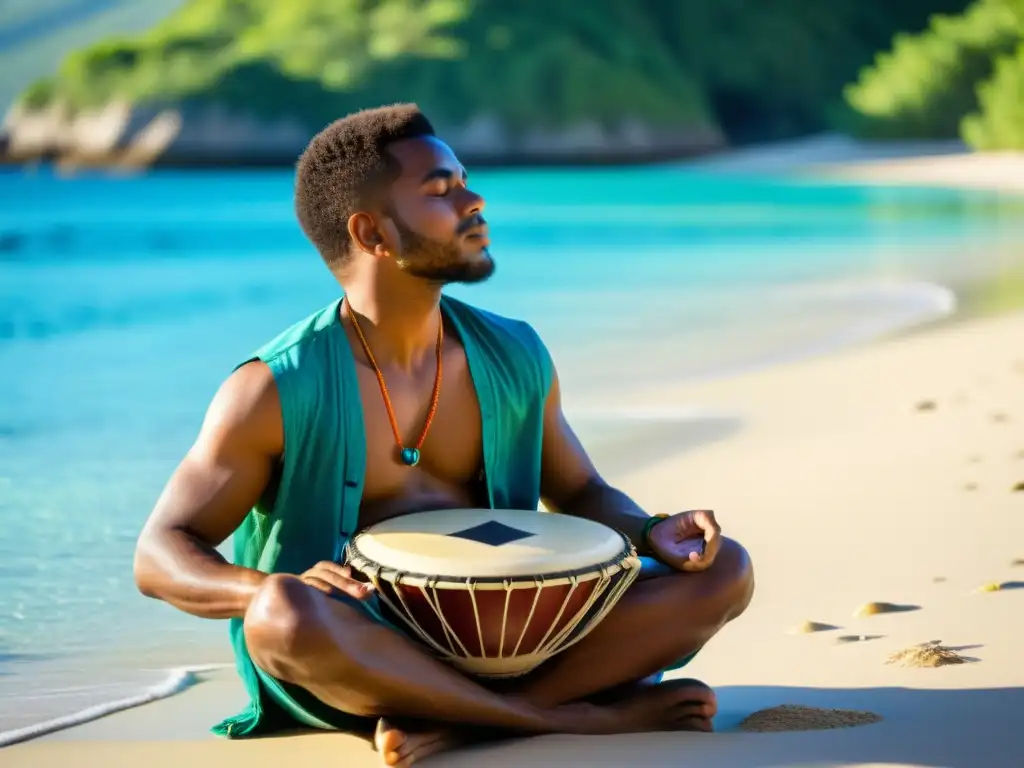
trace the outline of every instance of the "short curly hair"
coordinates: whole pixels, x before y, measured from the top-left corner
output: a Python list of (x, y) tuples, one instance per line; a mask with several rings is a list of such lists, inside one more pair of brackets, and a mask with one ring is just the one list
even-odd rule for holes
[(333, 122), (312, 138), (297, 163), (295, 190), (295, 208), (301, 228), (332, 270), (344, 264), (351, 254), (351, 240), (347, 227), (348, 218), (370, 204), (382, 202), (378, 196), (399, 176), (401, 170), (397, 160), (386, 151), (387, 145), (401, 140), (434, 135), (433, 126), (414, 103), (401, 103), (359, 111)]

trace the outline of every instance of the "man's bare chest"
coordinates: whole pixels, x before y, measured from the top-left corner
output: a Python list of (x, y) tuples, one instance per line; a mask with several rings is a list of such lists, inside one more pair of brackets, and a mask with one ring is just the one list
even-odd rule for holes
[[(431, 408), (436, 366), (431, 366), (419, 376), (397, 375), (384, 370), (386, 397), (373, 367), (362, 364), (356, 366), (365, 427), (367, 464), (363, 497), (368, 501), (391, 497), (450, 491), (478, 483), (483, 466), (480, 407), (463, 350), (456, 348), (443, 354), (441, 383), (436, 406), (425, 435), (424, 431)], [(419, 462), (414, 466), (407, 465), (400, 458), (401, 448), (419, 445)]]

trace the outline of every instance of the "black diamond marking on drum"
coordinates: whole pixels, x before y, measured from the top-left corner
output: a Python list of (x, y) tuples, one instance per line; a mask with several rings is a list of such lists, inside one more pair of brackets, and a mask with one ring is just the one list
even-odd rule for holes
[(496, 547), (536, 535), (535, 533), (524, 531), (493, 520), (466, 529), (448, 534), (449, 536), (462, 538)]

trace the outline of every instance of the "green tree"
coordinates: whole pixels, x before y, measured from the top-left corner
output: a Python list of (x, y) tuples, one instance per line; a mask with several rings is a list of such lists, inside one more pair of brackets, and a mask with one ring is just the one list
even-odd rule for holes
[(996, 64), (994, 76), (978, 87), (978, 97), (980, 104), (980, 112), (965, 116), (962, 125), (962, 134), (965, 141), (977, 150), (1024, 150), (1024, 45), (1020, 45), (1014, 54), (1002, 57)]
[(926, 138), (945, 139), (959, 137), (962, 118), (978, 108), (978, 86), (992, 74), (995, 63), (1000, 57), (1015, 50), (1023, 39), (1022, 0), (978, 0), (962, 16), (934, 16), (927, 31), (919, 35), (897, 34), (891, 50), (878, 55), (873, 66), (864, 70), (857, 82), (846, 89), (845, 96), (855, 115), (848, 126), (861, 135), (874, 138)]
[(805, 0), (774, 0), (770, 3), (745, 0), (717, 0), (710, 2), (667, 0), (639, 0), (647, 17), (659, 19), (658, 32), (665, 44), (678, 56), (684, 68), (700, 82), (720, 123), (733, 139), (761, 140), (795, 135), (829, 128), (831, 116), (842, 103), (842, 90), (875, 55), (890, 44), (894, 34), (924, 30), (931, 13), (963, 11), (969, 0), (831, 0), (822, 3)]
[(610, 125), (631, 118), (657, 130), (723, 131), (735, 141), (780, 138), (825, 128), (846, 85), (896, 33), (923, 30), (932, 11), (962, 12), (968, 0), (831, 0), (827, 3), (790, 0), (756, 3), (745, 0), (590, 0), (578, 3), (530, 0), (192, 0), (148, 33), (137, 38), (111, 40), (67, 57), (54, 77), (27, 90), (21, 100), (32, 107), (59, 101), (76, 110), (116, 99), (159, 105), (217, 105), (256, 116), (287, 117), (314, 129), (336, 116), (360, 107), (398, 100), (418, 100), (442, 125), (462, 125), (474, 117), (491, 116), (513, 131), (545, 131), (590, 121)]
[(461, 124), (477, 115), (493, 115), (513, 129), (562, 127), (586, 119), (608, 124), (633, 116), (652, 126), (711, 125), (698, 85), (652, 36), (654, 24), (619, 4), (574, 5), (524, 0), (513, 9), (499, 0), (294, 0), (195, 0), (138, 40), (115, 40), (69, 56), (54, 79), (31, 87), (22, 99), (35, 105), (59, 99), (73, 109), (96, 106), (116, 97), (136, 103), (217, 104), (255, 115), (292, 117), (312, 129), (347, 111), (392, 100), (417, 100), (442, 122)]

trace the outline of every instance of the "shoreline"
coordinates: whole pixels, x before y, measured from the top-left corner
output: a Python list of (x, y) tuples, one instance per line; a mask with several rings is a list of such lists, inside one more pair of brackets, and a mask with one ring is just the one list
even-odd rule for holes
[(905, 186), (954, 190), (999, 192), (1014, 195), (1024, 194), (1024, 151), (975, 152), (958, 140), (861, 141), (844, 135), (827, 133), (816, 136), (725, 151), (703, 158), (680, 163), (678, 167), (720, 173), (740, 173), (760, 175), (780, 175), (817, 182), (879, 186)]
[(937, 157), (911, 157), (898, 159), (869, 161), (858, 163), (827, 163), (807, 171), (820, 179), (869, 184), (876, 184), (1000, 192), (1017, 195), (1024, 194), (1024, 153), (1018, 152), (968, 153)]
[[(115, 157), (96, 159), (62, 158), (48, 155), (37, 158), (21, 158), (3, 152), (0, 145), (0, 169), (17, 169), (28, 171), (46, 167), (61, 173), (90, 172), (104, 172), (112, 175), (153, 170), (180, 170), (198, 173), (216, 173), (226, 171), (256, 171), (292, 169), (301, 150), (269, 156), (226, 157), (213, 160), (199, 156), (181, 156), (153, 161), (144, 165), (133, 165)], [(706, 156), (707, 149), (685, 147), (614, 151), (606, 149), (590, 151), (516, 152), (497, 154), (468, 151), (460, 153), (466, 165), (481, 169), (509, 169), (606, 168), (651, 165), (682, 161)]]
[(169, 668), (164, 678), (159, 682), (144, 689), (139, 693), (100, 703), (75, 712), (23, 727), (0, 731), (0, 749), (41, 738), (62, 731), (81, 726), (124, 711), (140, 707), (179, 695), (201, 682), (200, 675), (234, 667), (233, 663)]
[[(61, 156), (51, 151), (32, 156), (12, 154), (0, 133), (0, 169), (20, 169), (30, 171), (43, 167), (52, 168), (58, 173), (101, 172), (114, 175), (152, 170), (181, 170), (202, 173), (247, 170), (285, 170), (293, 168), (305, 145), (305, 141), (275, 153), (252, 152), (246, 155), (212, 157), (208, 154), (177, 152), (163, 156), (134, 158), (132, 147), (98, 156), (76, 155)], [(612, 149), (611, 144), (579, 150), (556, 148), (549, 150), (519, 150), (515, 148), (500, 152), (489, 152), (469, 147), (458, 153), (464, 165), (481, 169), (547, 168), (607, 168), (664, 164), (706, 157), (721, 152), (721, 146), (711, 141), (678, 140)]]
[[(498, 152), (467, 148), (459, 153), (466, 165), (484, 169), (608, 168), (652, 165), (713, 172), (785, 176), (831, 182), (997, 191), (1024, 195), (1024, 151), (972, 151), (962, 140), (862, 140), (840, 133), (826, 132), (778, 141), (734, 146), (685, 140), (614, 149), (611, 145), (584, 149), (514, 149)], [(99, 156), (60, 156), (52, 152), (30, 157), (12, 154), (0, 132), (0, 170), (18, 170), (29, 173), (45, 167), (59, 174), (98, 172), (114, 175), (133, 174), (150, 170), (182, 170), (199, 173), (246, 170), (292, 169), (301, 147), (280, 153), (254, 152), (244, 156), (212, 156), (182, 153), (151, 157), (140, 163), (128, 162), (129, 149)]]
[[(733, 146), (694, 143), (686, 140), (648, 147), (638, 146), (614, 149), (609, 146), (578, 150), (514, 150), (495, 152), (467, 149), (459, 153), (466, 165), (483, 169), (574, 169), (669, 165), (684, 169), (731, 173), (789, 175), (827, 181), (890, 185), (902, 185), (1024, 193), (1024, 151), (974, 152), (960, 140), (919, 140), (867, 141), (836, 133), (825, 133), (772, 142)], [(0, 140), (0, 169), (32, 172), (45, 167), (57, 173), (100, 172), (115, 175), (156, 170), (181, 170), (198, 173), (246, 170), (261, 171), (293, 168), (300, 147), (280, 154), (253, 153), (243, 156), (212, 157), (182, 153), (157, 157), (139, 165), (130, 163), (118, 153), (95, 157), (61, 157), (53, 153), (33, 157), (12, 155)]]

